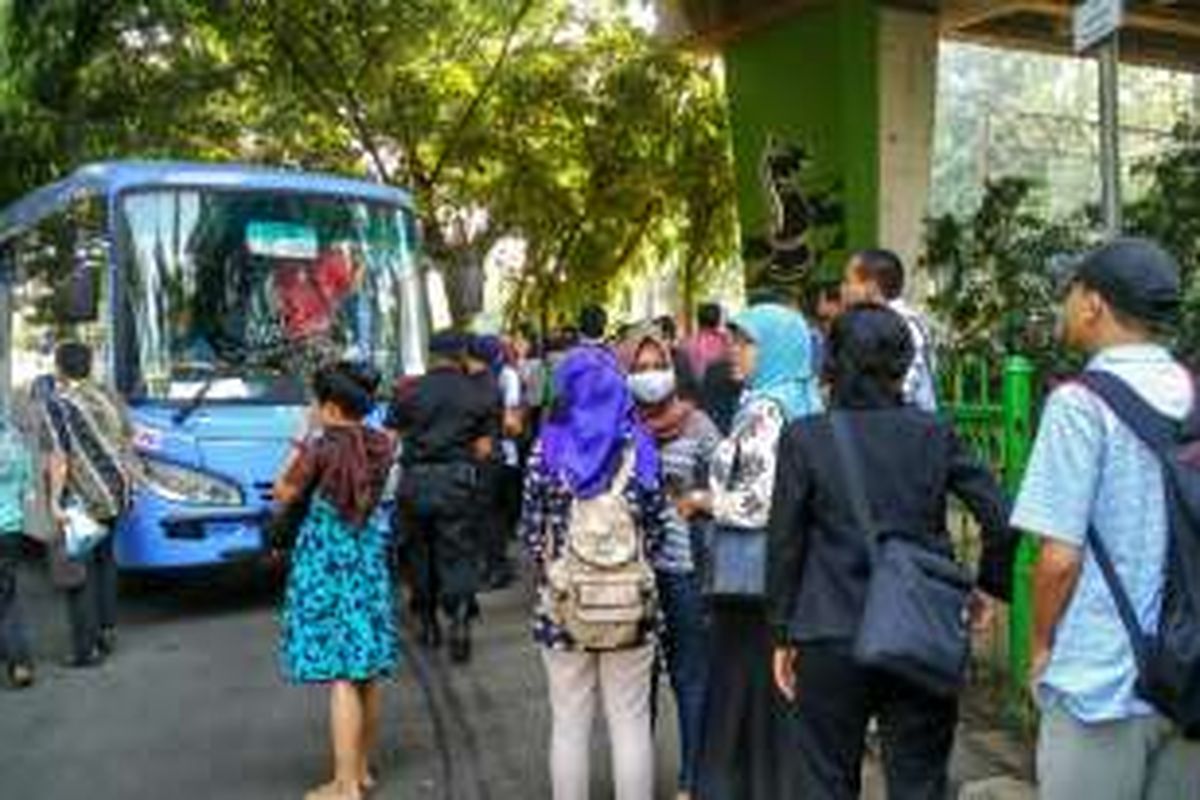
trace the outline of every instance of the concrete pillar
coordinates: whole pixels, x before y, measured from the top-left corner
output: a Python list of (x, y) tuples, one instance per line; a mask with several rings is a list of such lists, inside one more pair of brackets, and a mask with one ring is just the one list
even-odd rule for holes
[(808, 199), (841, 205), (841, 217), (831, 225), (815, 225), (807, 240), (814, 257), (806, 267), (764, 270), (752, 260), (747, 263), (748, 289), (774, 288), (794, 297), (813, 276), (830, 279), (839, 274), (849, 250), (883, 245), (896, 250), (914, 265), (920, 249), (929, 188), (936, 81), (937, 28), (935, 15), (883, 8), (874, 0), (841, 0), (835, 3), (814, 4), (727, 43), (723, 50), (743, 240), (765, 239), (773, 228), (773, 212), (762, 180), (762, 159), (771, 139), (801, 146), (811, 160), (797, 180)]
[(879, 156), (879, 244), (897, 252), (908, 266), (911, 276), (909, 292), (913, 300), (922, 300), (928, 287), (917, 269), (923, 246), (924, 227), (931, 181), (931, 158), (934, 136), (938, 40), (937, 18), (931, 14), (883, 8), (880, 15), (879, 100), (880, 105)]

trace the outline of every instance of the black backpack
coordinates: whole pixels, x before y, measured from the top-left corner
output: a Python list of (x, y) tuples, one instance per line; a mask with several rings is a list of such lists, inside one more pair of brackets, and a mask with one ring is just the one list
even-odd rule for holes
[(1108, 551), (1093, 527), (1087, 536), (1132, 643), (1138, 668), (1137, 693), (1166, 717), (1180, 726), (1188, 739), (1200, 739), (1200, 401), (1182, 424), (1156, 411), (1121, 379), (1107, 372), (1088, 371), (1078, 381), (1099, 396), (1126, 426), (1155, 452), (1162, 464), (1168, 525), (1168, 536), (1163, 605), (1157, 631), (1142, 631), (1128, 595), (1120, 581)]

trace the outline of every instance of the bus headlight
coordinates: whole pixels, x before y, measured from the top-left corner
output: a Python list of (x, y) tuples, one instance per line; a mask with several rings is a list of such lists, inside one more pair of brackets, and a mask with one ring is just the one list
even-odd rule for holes
[(144, 476), (148, 489), (166, 500), (174, 502), (208, 505), (243, 505), (244, 499), (241, 489), (232, 482), (182, 466), (143, 455)]

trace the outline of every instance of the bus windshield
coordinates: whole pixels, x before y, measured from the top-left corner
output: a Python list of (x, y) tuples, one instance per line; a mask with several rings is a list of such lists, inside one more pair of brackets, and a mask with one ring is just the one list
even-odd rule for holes
[(135, 399), (189, 401), (201, 395), (206, 402), (305, 402), (308, 376), (316, 364), (335, 358), (369, 359), (388, 377), (420, 358), (420, 279), (416, 268), (411, 214), (404, 208), (339, 197), (246, 191), (170, 189), (138, 191), (121, 199), (116, 226), (123, 298), (135, 343)]

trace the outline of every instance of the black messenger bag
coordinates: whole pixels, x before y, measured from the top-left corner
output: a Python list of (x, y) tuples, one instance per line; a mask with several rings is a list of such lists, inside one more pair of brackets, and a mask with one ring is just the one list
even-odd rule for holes
[(939, 696), (953, 696), (961, 690), (967, 674), (970, 651), (969, 602), (974, 585), (973, 577), (956, 561), (948, 541), (944, 548), (922, 532), (888, 531), (881, 529), (871, 512), (863, 477), (863, 470), (848, 417), (838, 412), (830, 415), (836, 450), (852, 503), (855, 520), (866, 537), (871, 555), (871, 570), (863, 616), (854, 645), (854, 657), (861, 665), (886, 671)]

